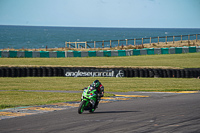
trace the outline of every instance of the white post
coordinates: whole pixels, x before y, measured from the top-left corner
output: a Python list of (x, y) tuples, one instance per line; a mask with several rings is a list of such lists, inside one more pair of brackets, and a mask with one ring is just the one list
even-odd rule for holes
[(119, 39), (118, 42), (118, 46), (119, 48), (120, 41)]
[(158, 45), (159, 43), (159, 35), (158, 37)]
[(94, 48), (96, 48), (96, 41), (94, 41)]
[(85, 49), (87, 49), (87, 40), (85, 43)]
[(65, 46), (67, 49), (67, 42), (65, 42)]
[(134, 47), (136, 44), (136, 39), (134, 37)]
[(75, 48), (77, 48), (77, 42), (75, 42)]
[(150, 38), (150, 46), (151, 44), (151, 36)]

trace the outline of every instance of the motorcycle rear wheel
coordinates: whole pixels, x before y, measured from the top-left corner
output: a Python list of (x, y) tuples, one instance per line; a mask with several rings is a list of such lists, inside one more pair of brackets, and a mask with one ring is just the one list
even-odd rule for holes
[(81, 114), (82, 114), (85, 108), (85, 103), (87, 102), (83, 100), (82, 102), (81, 100), (81, 102), (78, 109), (78, 113)]

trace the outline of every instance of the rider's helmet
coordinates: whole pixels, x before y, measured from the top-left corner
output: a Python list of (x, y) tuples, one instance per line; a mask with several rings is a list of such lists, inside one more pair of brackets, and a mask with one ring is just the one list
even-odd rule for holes
[(99, 87), (101, 83), (100, 84), (99, 80), (95, 80), (93, 83), (93, 85), (96, 89), (97, 88)]

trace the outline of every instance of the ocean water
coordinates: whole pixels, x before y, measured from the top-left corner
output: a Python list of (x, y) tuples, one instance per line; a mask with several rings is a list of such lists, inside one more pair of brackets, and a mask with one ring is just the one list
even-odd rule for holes
[[(110, 44), (110, 40), (112, 40), (112, 47), (119, 45), (117, 40), (120, 40), (120, 45), (125, 45), (126, 43), (125, 39), (130, 39), (127, 44), (134, 44), (134, 38), (136, 38), (136, 44), (141, 44), (141, 38), (158, 37), (162, 37), (159, 39), (160, 42), (165, 41), (165, 36), (173, 36), (193, 34), (200, 34), (200, 29), (184, 29), (177, 28), (179, 29), (173, 28), (100, 28), (78, 27), (56, 27), (34, 26), (8, 26), (0, 25), (0, 49), (9, 48), (21, 49), (22, 48), (46, 48), (44, 47), (52, 48), (65, 47), (65, 41), (72, 42), (78, 41), (77, 42), (83, 41), (82, 42), (88, 41), (89, 47), (93, 47), (94, 44), (93, 41), (97, 41), (96, 43), (96, 47), (102, 47), (102, 40), (104, 40), (104, 46), (109, 48)], [(151, 43), (159, 41), (157, 38), (151, 40)], [(190, 36), (191, 41), (192, 40), (196, 39), (196, 36)], [(183, 36), (183, 40), (187, 40), (189, 36)], [(149, 39), (145, 39), (143, 43), (149, 43)], [(168, 37), (168, 41), (172, 41), (173, 38)], [(180, 40), (180, 37), (175, 37), (175, 40)], [(198, 35), (199, 40), (200, 39), (200, 35)]]

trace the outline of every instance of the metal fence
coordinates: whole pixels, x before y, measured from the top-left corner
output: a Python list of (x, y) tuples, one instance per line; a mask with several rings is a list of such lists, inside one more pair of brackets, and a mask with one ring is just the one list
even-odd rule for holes
[(182, 44), (183, 40), (188, 40), (188, 44), (190, 40), (196, 40), (196, 43), (200, 34), (188, 34), (190, 35), (185, 35), (167, 36), (156, 37), (142, 38), (125, 39), (121, 40), (110, 40), (94, 41), (76, 42), (65, 42), (66, 47), (69, 48), (107, 48), (123, 46), (134, 45), (152, 44), (155, 43), (159, 44), (161, 42), (165, 42), (167, 44), (169, 42), (181, 41)]

